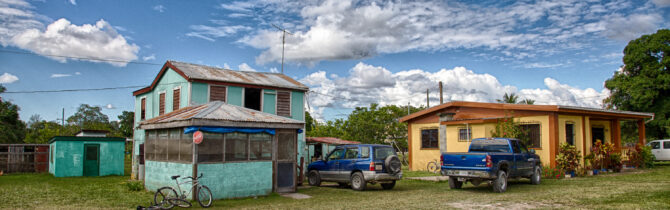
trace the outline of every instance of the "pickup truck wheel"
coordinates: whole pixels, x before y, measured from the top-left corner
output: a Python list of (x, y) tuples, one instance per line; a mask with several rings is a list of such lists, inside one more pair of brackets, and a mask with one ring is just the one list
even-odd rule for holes
[(505, 171), (500, 170), (498, 173), (497, 177), (494, 181), (493, 184), (493, 188), (494, 192), (501, 193), (506, 191), (507, 185), (507, 175)]
[(366, 186), (366, 182), (362, 173), (360, 172), (355, 172), (351, 177), (351, 186), (353, 190), (361, 191), (365, 190)]
[(396, 182), (394, 179), (392, 182), (388, 183), (381, 183), (382, 188), (385, 190), (390, 190), (390, 189), (394, 188), (394, 187), (396, 183)]
[(541, 176), (542, 172), (540, 167), (539, 166), (535, 166), (533, 172), (533, 173), (531, 177), (530, 176), (531, 184), (536, 185), (540, 184), (541, 180)]
[(313, 170), (311, 171), (310, 171), (308, 175), (308, 179), (309, 185), (314, 186), (320, 186), (321, 182), (320, 177), (320, 173), (319, 175), (318, 171)]
[(457, 178), (453, 177), (450, 176), (448, 181), (449, 183), (450, 188), (453, 189), (461, 189), (463, 184), (464, 183), (460, 181), (459, 182)]

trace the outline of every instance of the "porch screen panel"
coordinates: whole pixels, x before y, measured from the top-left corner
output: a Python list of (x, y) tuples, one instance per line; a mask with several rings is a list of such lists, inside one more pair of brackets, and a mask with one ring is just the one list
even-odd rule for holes
[(191, 163), (193, 160), (193, 145), (192, 134), (182, 134), (181, 137), (179, 147), (179, 160), (182, 162), (187, 162)]
[(198, 146), (198, 157), (197, 162), (223, 162), (223, 134), (218, 133), (214, 133), (204, 132), (203, 140)]
[(258, 133), (256, 134), (249, 134), (250, 144), (250, 149), (249, 160), (272, 160), (272, 135), (264, 133)]
[(153, 160), (153, 143), (155, 136), (155, 131), (146, 131), (145, 136), (146, 134), (144, 146), (145, 160)]
[(167, 141), (166, 140), (167, 146), (167, 150), (168, 156), (167, 160), (170, 161), (179, 161), (179, 146), (180, 142), (179, 141), (181, 137), (181, 130), (179, 129), (170, 129), (169, 132), (169, 137)]
[(248, 134), (243, 133), (234, 132), (236, 133), (229, 133), (225, 134), (225, 161), (239, 161), (248, 160)]
[(278, 146), (277, 144), (278, 149), (277, 154), (278, 152), (278, 157), (276, 157), (280, 160), (295, 160), (296, 156), (295, 151), (295, 134), (291, 133), (283, 133), (279, 132), (277, 133), (278, 139)]
[(159, 130), (158, 133), (158, 138), (154, 143), (155, 152), (154, 157), (155, 160), (163, 161), (167, 160), (167, 154), (168, 149), (167, 145), (168, 137), (168, 130)]

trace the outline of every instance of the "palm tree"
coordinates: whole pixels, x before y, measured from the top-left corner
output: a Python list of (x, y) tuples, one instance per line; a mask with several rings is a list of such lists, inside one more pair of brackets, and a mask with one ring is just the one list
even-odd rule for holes
[(529, 99), (525, 99), (521, 101), (520, 104), (527, 104), (531, 105), (535, 103), (535, 100)]
[(511, 94), (505, 93), (502, 99), (495, 99), (500, 103), (505, 103), (516, 104), (519, 98), (515, 93), (509, 93)]

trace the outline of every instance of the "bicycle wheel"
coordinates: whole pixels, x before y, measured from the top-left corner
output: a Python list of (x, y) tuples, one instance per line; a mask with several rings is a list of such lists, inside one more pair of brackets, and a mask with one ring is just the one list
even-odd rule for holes
[(178, 198), (176, 190), (175, 190), (171, 187), (163, 187), (159, 189), (155, 192), (154, 199), (154, 203), (161, 208), (166, 209), (170, 209), (174, 207), (174, 204), (169, 200)]
[(212, 194), (208, 187), (203, 185), (204, 186), (199, 186), (197, 192), (197, 200), (201, 207), (206, 208), (210, 207), (212, 204)]
[(433, 173), (437, 173), (437, 172), (439, 168), (437, 163), (433, 161), (432, 161), (427, 164), (427, 169), (428, 171)]
[(169, 199), (169, 202), (174, 205), (184, 208), (188, 208), (192, 206), (191, 202), (188, 201), (184, 199), (180, 198), (171, 198), (173, 199)]

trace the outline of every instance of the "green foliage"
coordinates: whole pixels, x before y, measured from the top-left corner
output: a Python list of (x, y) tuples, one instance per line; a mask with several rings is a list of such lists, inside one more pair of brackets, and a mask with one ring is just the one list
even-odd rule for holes
[(119, 131), (122, 137), (132, 137), (133, 133), (134, 121), (134, 112), (128, 111), (123, 111), (121, 115), (118, 115), (118, 119), (120, 120), (119, 125)]
[(520, 104), (527, 104), (531, 105), (535, 103), (535, 100), (529, 99), (525, 99), (521, 101)]
[(523, 130), (519, 123), (515, 122), (513, 118), (513, 111), (510, 116), (506, 113), (504, 118), (498, 120), (496, 124), (495, 129), (491, 131), (491, 137), (508, 138), (514, 138), (518, 139), (526, 145), (530, 145), (530, 138), (527, 131)]
[[(0, 143), (20, 143), (24, 139), (26, 132), (26, 124), (20, 120), (18, 111), (21, 109), (18, 106), (8, 101), (4, 101), (0, 100)], [(6, 89), (0, 84), (0, 93), (3, 93)]]
[(44, 144), (48, 142), (52, 138), (55, 136), (71, 136), (80, 130), (78, 126), (72, 125), (67, 125), (64, 127), (60, 124), (55, 122), (51, 122), (42, 120), (42, 121), (32, 123), (30, 127), (24, 140), (25, 143)]
[(567, 143), (562, 143), (559, 149), (559, 153), (556, 157), (557, 166), (562, 170), (568, 172), (575, 171), (579, 166), (579, 161), (581, 158), (581, 156), (575, 146), (571, 145)]
[(565, 172), (559, 168), (557, 168), (549, 166), (544, 166), (542, 170), (542, 177), (545, 179), (559, 179), (564, 178)]
[(305, 121), (306, 133), (308, 133), (312, 131), (315, 126), (316, 121), (312, 118), (309, 112), (305, 111)]
[(505, 103), (516, 104), (519, 98), (515, 93), (509, 93), (511, 94), (505, 93), (502, 99), (496, 99), (497, 102), (501, 103)]
[(620, 172), (622, 168), (622, 158), (621, 153), (612, 153), (610, 156), (610, 162), (609, 164), (610, 168), (614, 170), (614, 172)]
[(639, 151), (640, 155), (642, 158), (642, 163), (644, 164), (640, 165), (645, 168), (653, 168), (654, 166), (655, 156), (652, 154), (650, 146), (641, 146)]
[(92, 129), (103, 130), (109, 122), (109, 120), (107, 116), (101, 112), (102, 107), (96, 106), (91, 106), (87, 104), (81, 104), (78, 109), (76, 113), (68, 118), (67, 121), (70, 124), (74, 124), (86, 129)]
[(610, 96), (603, 101), (610, 108), (615, 108), (619, 110), (647, 112), (654, 112), (655, 116), (654, 120), (646, 124), (647, 139), (660, 139), (670, 137), (670, 68), (670, 30), (667, 29), (657, 30), (656, 34), (644, 35), (637, 39), (630, 41), (623, 51), (624, 55), (623, 59), (624, 65), (621, 72), (615, 72), (614, 76), (605, 82), (605, 87), (610, 90)]
[(129, 181), (125, 182), (125, 184), (126, 188), (127, 187), (129, 191), (140, 191), (144, 190), (144, 186), (142, 182), (143, 181)]

